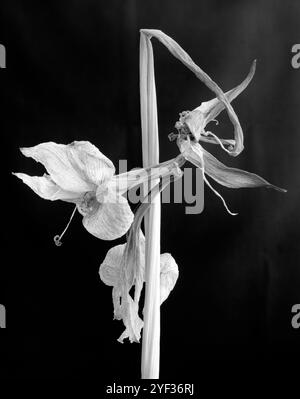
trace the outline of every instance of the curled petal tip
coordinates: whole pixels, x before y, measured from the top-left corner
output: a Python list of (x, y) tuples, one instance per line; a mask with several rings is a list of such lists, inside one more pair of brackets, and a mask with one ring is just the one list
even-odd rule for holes
[(149, 29), (140, 29), (140, 33), (145, 35), (150, 36)]
[(238, 156), (244, 149), (244, 146), (242, 145), (240, 145), (239, 148), (233, 148), (231, 151), (229, 148), (228, 154), (234, 157)]
[(249, 83), (252, 79), (255, 73), (257, 64), (257, 60), (255, 59), (254, 59), (251, 65), (248, 77), (248, 79)]

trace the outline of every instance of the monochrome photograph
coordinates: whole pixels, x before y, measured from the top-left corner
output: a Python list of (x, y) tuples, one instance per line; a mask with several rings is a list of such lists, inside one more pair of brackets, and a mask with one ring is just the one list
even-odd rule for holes
[(300, 355), (300, 27), (300, 3), (296, 0), (200, 0), (109, 0), (65, 0), (46, 2), (3, 0), (0, 6), (0, 66), (2, 141), (2, 259), (0, 269), (0, 378), (38, 382), (47, 379), (52, 387), (59, 381), (96, 381), (98, 397), (201, 397), (204, 385), (225, 390), (240, 383), (244, 392), (261, 384), (271, 387), (286, 380), (296, 387)]

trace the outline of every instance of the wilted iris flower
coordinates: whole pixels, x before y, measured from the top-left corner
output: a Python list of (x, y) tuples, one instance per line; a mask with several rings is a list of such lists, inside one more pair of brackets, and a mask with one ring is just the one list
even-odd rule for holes
[[(202, 170), (203, 174), (203, 178), (207, 185), (212, 189), (215, 194), (221, 198), (227, 210), (230, 214), (237, 215), (229, 210), (223, 198), (211, 185), (205, 176), (206, 174), (222, 185), (231, 188), (245, 188), (262, 187), (271, 188), (283, 192), (287, 191), (270, 183), (256, 174), (235, 168), (228, 167), (218, 160), (201, 146), (198, 141), (220, 145), (223, 150), (230, 154), (235, 142), (234, 140), (226, 139), (220, 139), (213, 133), (205, 130), (208, 123), (215, 120), (218, 123), (215, 119), (226, 106), (217, 98), (214, 99), (203, 103), (192, 111), (185, 111), (180, 114), (180, 119), (175, 125), (178, 133), (169, 135), (171, 140), (176, 138), (179, 149), (184, 158)], [(226, 93), (226, 99), (230, 102), (247, 87), (253, 76), (255, 71), (255, 61), (248, 76), (240, 85)]]
[[(24, 156), (32, 158), (43, 165), (48, 173), (43, 176), (32, 176), (22, 173), (13, 173), (42, 198), (53, 201), (58, 200), (74, 203), (77, 209), (83, 216), (83, 224), (87, 231), (98, 238), (105, 240), (113, 240), (122, 236), (127, 232), (133, 221), (133, 214), (127, 200), (123, 195), (128, 190), (149, 180), (170, 174), (177, 170), (177, 164), (176, 160), (169, 161), (149, 170), (143, 169), (137, 169), (115, 176), (115, 168), (112, 162), (92, 144), (87, 141), (75, 141), (67, 145), (50, 142), (44, 143), (28, 148), (20, 148)], [(59, 246), (61, 242), (61, 237), (56, 236), (55, 241)]]
[[(139, 316), (139, 303), (140, 295), (145, 278), (145, 239), (143, 234), (140, 229), (138, 236), (135, 240), (136, 248), (132, 247), (134, 241), (130, 240), (125, 244), (118, 245), (110, 249), (100, 267), (99, 273), (101, 279), (105, 284), (113, 287), (114, 319), (122, 320), (125, 326), (125, 330), (118, 340), (121, 344), (126, 337), (132, 342), (139, 342), (140, 338), (140, 333), (143, 326), (143, 322)], [(178, 267), (174, 259), (170, 253), (164, 253), (160, 255), (160, 304), (162, 304), (168, 297), (175, 285), (179, 274)], [(135, 294), (133, 299), (129, 292), (134, 285), (135, 287)]]
[[(151, 203), (157, 196), (162, 191), (173, 181), (181, 178), (183, 173), (179, 167), (185, 161), (180, 155), (173, 163), (172, 176), (166, 176), (146, 194), (134, 216), (134, 220), (127, 235), (127, 240), (126, 244), (117, 245), (109, 250), (104, 260), (100, 266), (99, 274), (101, 279), (105, 284), (113, 287), (112, 293), (114, 309), (114, 318), (124, 322), (125, 330), (117, 340), (122, 343), (126, 337), (132, 342), (140, 342), (141, 330), (144, 324), (139, 315), (139, 301), (144, 282), (146, 281), (145, 264), (146, 260), (145, 239), (141, 226), (143, 219), (149, 210)], [(169, 252), (159, 255), (160, 271), (159, 281), (160, 301), (160, 305), (166, 300), (176, 283), (179, 273), (177, 263)], [(131, 290), (134, 286), (134, 299), (131, 295)]]
[[(158, 30), (141, 30), (144, 34), (155, 37), (168, 48), (168, 50), (186, 66), (209, 88), (218, 96), (208, 102), (202, 102), (200, 106), (191, 111), (185, 111), (180, 114), (179, 121), (174, 125), (177, 130), (177, 134), (173, 133), (169, 135), (170, 140), (176, 139), (180, 151), (184, 158), (202, 170), (204, 181), (223, 202), (228, 212), (233, 215), (237, 215), (229, 210), (223, 198), (211, 185), (205, 175), (209, 176), (222, 185), (231, 188), (246, 188), (261, 187), (272, 188), (282, 192), (286, 191), (270, 183), (256, 174), (234, 168), (227, 167), (201, 146), (198, 141), (207, 143), (220, 145), (222, 149), (232, 156), (237, 156), (243, 149), (243, 133), (238, 118), (233, 109), (230, 103), (246, 88), (254, 76), (256, 65), (256, 61), (253, 62), (249, 73), (245, 80), (239, 85), (226, 93), (224, 93), (219, 87), (190, 57), (174, 40)], [(206, 130), (207, 123), (214, 121), (217, 123), (216, 117), (225, 109), (226, 109), (235, 129), (235, 134), (234, 139), (220, 139), (214, 133)]]

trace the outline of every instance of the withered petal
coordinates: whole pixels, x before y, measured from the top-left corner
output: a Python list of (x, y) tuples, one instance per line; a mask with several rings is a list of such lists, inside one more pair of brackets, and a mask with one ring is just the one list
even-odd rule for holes
[(100, 278), (106, 285), (111, 286), (116, 286), (119, 284), (120, 274), (120, 270), (123, 256), (126, 244), (121, 244), (111, 248), (107, 253), (105, 258), (100, 266), (99, 271)]
[(114, 240), (124, 235), (130, 227), (133, 221), (133, 214), (126, 198), (116, 193), (108, 193), (103, 203), (99, 204), (98, 208), (83, 217), (83, 224), (87, 231), (96, 237), (105, 240)]
[(204, 169), (205, 173), (207, 174), (221, 185), (231, 188), (244, 188), (261, 187), (272, 188), (282, 192), (286, 192), (286, 190), (278, 187), (270, 183), (261, 177), (256, 174), (245, 171), (240, 169), (228, 167), (218, 160), (211, 154), (202, 148), (203, 153)]
[(64, 190), (59, 186), (51, 179), (49, 175), (39, 176), (30, 176), (26, 174), (22, 173), (12, 173), (20, 179), (28, 186), (38, 195), (42, 198), (48, 200), (54, 201), (55, 200), (63, 200), (67, 202), (75, 202), (78, 198), (78, 193), (76, 193)]
[[(200, 106), (194, 109), (200, 111), (205, 114), (206, 124), (213, 120), (225, 109), (225, 105), (219, 98), (215, 98), (211, 100), (206, 102), (202, 102)], [(226, 92), (225, 95), (228, 101), (231, 102), (242, 92), (245, 90), (251, 81), (255, 73), (256, 67), (256, 60), (254, 60), (252, 64), (249, 72), (247, 76), (244, 81), (234, 88)]]
[(229, 150), (230, 155), (237, 156), (243, 149), (243, 132), (238, 118), (235, 112), (230, 103), (227, 99), (226, 96), (219, 86), (210, 78), (208, 74), (201, 69), (181, 47), (180, 45), (171, 38), (159, 30), (149, 29), (141, 29), (141, 32), (150, 37), (152, 36), (156, 38), (164, 45), (165, 45), (172, 55), (182, 62), (185, 66), (193, 72), (199, 80), (200, 80), (211, 90), (215, 93), (217, 97), (225, 106), (227, 110), (228, 115), (234, 127), (234, 132), (235, 144), (233, 148)]
[(160, 303), (162, 304), (168, 297), (170, 293), (173, 289), (177, 281), (179, 273), (178, 266), (175, 260), (170, 253), (164, 253), (160, 255)]
[(68, 145), (59, 144), (52, 142), (41, 143), (33, 147), (19, 149), (26, 157), (30, 157), (39, 162), (44, 166), (53, 181), (64, 190), (79, 193), (95, 190), (96, 186), (112, 176), (115, 172), (114, 167), (110, 160), (101, 153), (97, 148), (87, 141), (76, 141)]

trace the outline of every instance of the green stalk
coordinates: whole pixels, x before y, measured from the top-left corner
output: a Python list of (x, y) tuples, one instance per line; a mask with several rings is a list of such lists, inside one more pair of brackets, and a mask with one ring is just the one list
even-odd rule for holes
[[(146, 285), (144, 315), (144, 321), (142, 345), (142, 358), (141, 371), (143, 379), (159, 379), (160, 345), (160, 223), (161, 213), (160, 194), (158, 194), (151, 205), (149, 211), (145, 217), (145, 237), (146, 241), (145, 262), (145, 277)], [(146, 167), (159, 163), (159, 149), (156, 94), (152, 45), (149, 36), (141, 32), (140, 41), (140, 93), (143, 155), (143, 166)], [(151, 183), (154, 187), (160, 180)]]

